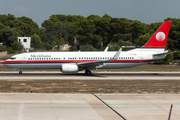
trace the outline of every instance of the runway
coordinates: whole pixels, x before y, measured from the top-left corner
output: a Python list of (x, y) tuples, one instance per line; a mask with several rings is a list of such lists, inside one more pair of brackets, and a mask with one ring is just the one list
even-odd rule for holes
[(26, 80), (28, 79), (45, 80), (53, 79), (60, 80), (90, 80), (88, 79), (95, 80), (99, 79), (102, 80), (180, 80), (180, 72), (92, 72), (94, 73), (90, 76), (88, 76), (81, 72), (80, 73), (72, 74), (64, 74), (60, 72), (55, 71), (53, 72), (41, 72), (37, 71), (29, 72), (24, 71), (22, 75), (19, 75), (17, 71), (13, 72), (12, 71), (2, 72), (1, 70), (0, 75), (0, 79), (22, 79)]
[[(165, 94), (161, 95), (157, 94), (151, 94), (153, 95), (147, 94), (142, 95), (140, 94), (96, 94), (101, 100), (95, 97), (95, 95), (89, 94), (62, 94), (64, 93), (56, 94), (28, 93), (0, 93), (0, 120), (164, 120), (168, 119), (169, 111), (171, 103), (174, 105), (172, 113), (172, 120), (180, 120), (180, 113), (179, 115), (180, 108), (180, 95), (176, 94)], [(103, 104), (104, 101), (107, 105)], [(111, 107), (112, 109), (108, 108)], [(121, 116), (117, 115), (120, 114)]]

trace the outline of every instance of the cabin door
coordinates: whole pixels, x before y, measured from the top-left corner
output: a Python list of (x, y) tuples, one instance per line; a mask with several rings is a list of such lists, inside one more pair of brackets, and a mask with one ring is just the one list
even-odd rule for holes
[(139, 61), (142, 62), (143, 62), (143, 55), (141, 53), (139, 56)]
[(22, 59), (22, 63), (25, 64), (27, 63), (27, 59), (26, 55), (23, 55)]

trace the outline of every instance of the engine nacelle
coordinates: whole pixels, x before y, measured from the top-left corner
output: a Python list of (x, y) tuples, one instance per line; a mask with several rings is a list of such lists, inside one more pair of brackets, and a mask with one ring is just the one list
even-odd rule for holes
[(63, 64), (62, 67), (62, 72), (78, 72), (79, 70), (78, 66), (77, 65), (69, 64)]

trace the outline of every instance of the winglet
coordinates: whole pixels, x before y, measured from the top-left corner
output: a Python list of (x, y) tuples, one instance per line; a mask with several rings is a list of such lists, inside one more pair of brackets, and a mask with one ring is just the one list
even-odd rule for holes
[(107, 52), (109, 47), (105, 47), (107, 48), (103, 51), (106, 52)]
[(114, 60), (117, 60), (122, 50), (122, 48), (120, 48), (116, 54), (115, 54), (113, 58), (108, 61)]

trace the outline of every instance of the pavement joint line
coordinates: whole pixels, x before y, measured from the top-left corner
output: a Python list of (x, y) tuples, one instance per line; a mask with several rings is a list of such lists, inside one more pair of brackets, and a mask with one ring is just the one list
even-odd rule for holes
[(51, 100), (50, 99), (51, 106), (53, 110), (53, 112), (56, 118), (56, 120), (58, 120), (58, 118), (55, 111)]
[(94, 96), (98, 99), (109, 108), (119, 116), (124, 120), (126, 120), (124, 117), (115, 110), (105, 102), (100, 98), (96, 95), (94, 93)]
[(18, 117), (17, 120), (24, 120), (25, 116), (24, 110), (25, 112), (25, 105), (22, 101), (19, 105)]

